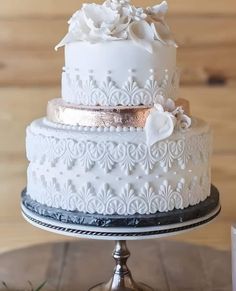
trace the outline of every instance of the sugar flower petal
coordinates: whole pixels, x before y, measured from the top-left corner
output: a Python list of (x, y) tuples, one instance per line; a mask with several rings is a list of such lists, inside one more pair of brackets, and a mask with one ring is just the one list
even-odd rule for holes
[(183, 130), (184, 130), (188, 129), (191, 125), (192, 121), (190, 117), (185, 114), (181, 114), (181, 115), (177, 117), (177, 125), (178, 129)]
[(154, 14), (158, 17), (163, 18), (167, 12), (168, 10), (168, 5), (166, 1), (164, 1), (159, 4), (151, 7), (148, 7), (147, 10), (149, 13), (150, 14)]
[(145, 125), (146, 140), (148, 145), (151, 146), (157, 142), (167, 138), (172, 135), (176, 122), (176, 118), (170, 113), (166, 111), (165, 112), (161, 112), (157, 110), (152, 110), (147, 118)]
[(151, 26), (153, 30), (155, 37), (155, 38), (164, 44), (173, 45), (177, 47), (177, 46), (175, 42), (168, 26), (162, 22), (156, 22), (158, 21), (151, 23)]
[(113, 28), (116, 23), (118, 22), (120, 17), (117, 11), (113, 10), (110, 8), (105, 6), (92, 3), (93, 4), (83, 4), (82, 10), (84, 14), (84, 19), (89, 28), (93, 30), (97, 28), (98, 29), (102, 27)]
[(154, 32), (153, 31), (150, 26), (146, 21), (142, 20), (140, 21), (136, 21), (131, 23), (128, 28), (129, 35), (132, 40), (138, 45), (145, 48), (148, 52), (152, 53), (153, 51)]

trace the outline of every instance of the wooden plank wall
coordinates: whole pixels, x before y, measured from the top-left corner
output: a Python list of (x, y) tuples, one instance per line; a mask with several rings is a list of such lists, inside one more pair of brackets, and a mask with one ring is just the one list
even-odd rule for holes
[[(63, 49), (55, 53), (54, 46), (68, 30), (66, 22), (72, 13), (81, 6), (81, 2), (77, 0), (49, 0), (45, 1), (31, 0), (1, 0), (0, 7), (0, 96), (1, 100), (0, 113), (0, 228), (2, 236), (0, 240), (0, 251), (42, 241), (60, 239), (56, 236), (34, 229), (21, 219), (19, 209), (19, 192), (24, 187), (26, 178), (26, 163), (24, 151), (24, 143), (25, 127), (32, 119), (44, 115), (47, 100), (60, 96), (60, 76), (63, 63)], [(229, 234), (229, 227), (232, 221), (236, 219), (236, 199), (234, 194), (236, 175), (236, 85), (236, 0), (169, 0), (170, 11), (168, 17), (169, 24), (175, 34), (178, 45), (178, 64), (182, 71), (180, 96), (190, 100), (192, 113), (208, 120), (214, 131), (213, 181), (220, 188), (222, 195), (223, 212), (220, 218), (212, 225), (196, 232), (180, 236), (179, 239), (212, 245), (224, 248), (229, 248), (230, 239)], [(133, 3), (142, 6), (148, 6), (156, 3), (150, 0), (144, 1), (138, 0)]]
[[(53, 49), (54, 46), (66, 32), (67, 28), (66, 21), (69, 17), (79, 6), (79, 1), (71, 0), (65, 4), (65, 0), (50, 0), (45, 3), (41, 1), (19, 0), (14, 0), (8, 1), (4, 0), (0, 13), (0, 38), (1, 42), (0, 53), (0, 71), (1, 75), (0, 82), (1, 85), (11, 85), (13, 80), (15, 85), (28, 85), (32, 86), (45, 85), (58, 85), (60, 78), (60, 72), (63, 61), (62, 56), (62, 52), (56, 53)], [(236, 32), (235, 28), (236, 24), (236, 5), (234, 0), (218, 1), (190, 0), (183, 0), (179, 1), (173, 0), (169, 0), (170, 12), (168, 18), (169, 24), (176, 36), (177, 43), (180, 45), (178, 62), (182, 70), (182, 84), (205, 84), (214, 81), (234, 81), (236, 78), (236, 60), (235, 56), (236, 46)], [(146, 1), (146, 5), (150, 5), (154, 3), (153, 1)], [(139, 5), (144, 1), (136, 1), (135, 3)], [(9, 51), (12, 52), (9, 59)]]

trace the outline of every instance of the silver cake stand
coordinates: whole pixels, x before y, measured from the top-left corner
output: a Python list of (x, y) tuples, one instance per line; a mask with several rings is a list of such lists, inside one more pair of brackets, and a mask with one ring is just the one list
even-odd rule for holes
[(138, 215), (122, 217), (118, 216), (87, 215), (82, 213), (65, 211), (66, 210), (55, 209), (42, 205), (32, 200), (27, 194), (27, 189), (23, 190), (21, 206), (23, 215), (26, 220), (33, 225), (42, 229), (64, 235), (78, 237), (94, 239), (115, 240), (115, 247), (113, 253), (113, 257), (116, 263), (112, 278), (106, 283), (99, 284), (88, 290), (93, 291), (152, 291), (157, 290), (148, 286), (143, 283), (137, 283), (133, 280), (132, 275), (127, 266), (127, 261), (130, 255), (129, 251), (126, 244), (126, 240), (138, 240), (164, 237), (197, 228), (204, 224), (208, 223), (212, 220), (219, 214), (221, 209), (219, 199), (219, 192), (212, 184), (210, 196), (204, 201), (195, 206), (192, 206), (182, 210), (175, 210), (165, 213), (159, 213), (151, 215)]

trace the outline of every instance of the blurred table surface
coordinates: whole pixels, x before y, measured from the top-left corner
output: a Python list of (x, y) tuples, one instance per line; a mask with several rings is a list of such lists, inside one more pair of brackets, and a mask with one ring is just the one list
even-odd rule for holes
[[(81, 1), (73, 0), (66, 1), (58, 0), (39, 1), (35, 0), (5, 0), (1, 1), (0, 18), (0, 116), (0, 252), (38, 243), (68, 239), (64, 237), (39, 230), (34, 228), (23, 220), (20, 213), (20, 193), (26, 184), (25, 129), (27, 125), (34, 119), (45, 115), (47, 101), (56, 97), (60, 97), (60, 75), (63, 64), (63, 50), (54, 53), (53, 47), (65, 33), (67, 29), (66, 21), (70, 16), (80, 5)], [(178, 64), (182, 70), (181, 87), (179, 97), (190, 100), (192, 114), (206, 120), (212, 127), (214, 131), (214, 146), (212, 162), (212, 181), (219, 189), (221, 194), (222, 212), (219, 218), (212, 223), (197, 230), (176, 236), (172, 239), (179, 240), (226, 249), (230, 249), (230, 226), (236, 219), (236, 140), (236, 16), (236, 0), (228, 0), (224, 1), (186, 0), (179, 1), (169, 0), (170, 12), (168, 20), (179, 44), (178, 55)], [(133, 4), (144, 5), (156, 4), (150, 0), (146, 1), (136, 0)]]
[[(46, 281), (43, 291), (84, 291), (102, 282), (106, 282), (111, 278), (114, 267), (114, 261), (111, 255), (115, 242), (97, 241), (87, 241), (56, 243), (48, 243), (16, 250), (0, 255), (0, 277), (7, 285), (9, 290), (26, 290), (29, 280), (35, 289)], [(147, 240), (145, 241), (133, 241), (128, 242), (128, 247), (131, 253), (131, 256), (128, 261), (128, 265), (135, 280), (147, 284), (157, 291), (232, 291), (231, 278), (231, 256), (229, 251), (218, 250), (204, 246), (200, 246), (178, 242), (172, 242), (164, 240)], [(21, 266), (20, 268), (16, 262), (20, 262)]]

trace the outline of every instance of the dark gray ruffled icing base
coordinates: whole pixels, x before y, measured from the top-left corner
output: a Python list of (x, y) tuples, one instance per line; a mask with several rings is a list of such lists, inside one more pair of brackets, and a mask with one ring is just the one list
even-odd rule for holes
[(211, 195), (204, 201), (194, 206), (191, 206), (182, 210), (173, 209), (173, 211), (165, 212), (158, 212), (154, 214), (144, 215), (137, 214), (124, 216), (120, 215), (109, 215), (91, 214), (74, 211), (68, 211), (43, 205), (31, 199), (26, 189), (22, 191), (22, 204), (33, 213), (45, 218), (50, 219), (69, 224), (98, 227), (112, 228), (117, 227), (148, 227), (161, 226), (181, 223), (197, 219), (207, 215), (219, 207), (219, 193), (216, 187), (212, 185), (211, 188)]

